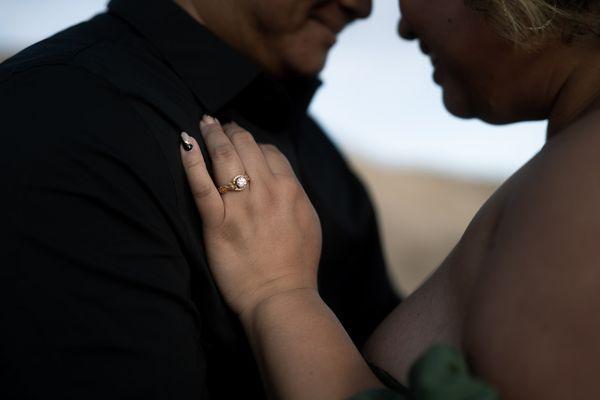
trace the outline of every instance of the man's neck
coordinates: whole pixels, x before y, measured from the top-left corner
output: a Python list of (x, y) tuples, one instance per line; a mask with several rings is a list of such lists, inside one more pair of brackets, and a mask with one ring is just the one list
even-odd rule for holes
[(177, 4), (193, 18), (200, 23), (200, 24), (205, 25), (205, 23), (202, 17), (194, 5), (192, 1), (188, 0), (175, 0), (173, 1)]
[(178, 0), (172, 0), (177, 4), (193, 18), (199, 23), (233, 48), (253, 61), (267, 71), (275, 75), (278, 68), (278, 64), (266, 47), (261, 45), (262, 42), (256, 32), (238, 9), (236, 9), (235, 3), (222, 0), (208, 1)]

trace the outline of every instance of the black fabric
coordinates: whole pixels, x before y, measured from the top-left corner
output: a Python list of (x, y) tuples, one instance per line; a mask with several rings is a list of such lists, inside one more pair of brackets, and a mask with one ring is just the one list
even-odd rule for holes
[(265, 396), (253, 358), (241, 328), (220, 297), (205, 261), (200, 222), (182, 171), (179, 150), (179, 134), (183, 130), (200, 140), (198, 121), (205, 112), (235, 120), (254, 133), (258, 141), (276, 144), (289, 158), (321, 216), (324, 235), (320, 280), (321, 294), (360, 346), (379, 322), (398, 302), (386, 275), (373, 209), (363, 188), (321, 129), (305, 113), (318, 81), (276, 82), (193, 20), (169, 0), (113, 0), (107, 12), (26, 49), (0, 66), (0, 174), (3, 184), (0, 233), (0, 398), (66, 399), (169, 398), (176, 399), (261, 398)]

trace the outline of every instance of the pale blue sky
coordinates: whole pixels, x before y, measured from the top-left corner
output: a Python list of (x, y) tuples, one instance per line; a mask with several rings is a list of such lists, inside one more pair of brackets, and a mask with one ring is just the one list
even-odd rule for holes
[[(325, 84), (311, 106), (311, 111), (328, 129), (333, 139), (346, 151), (357, 153), (380, 163), (429, 169), (471, 177), (503, 179), (516, 170), (543, 145), (545, 124), (540, 123), (528, 123), (502, 127), (492, 127), (476, 121), (465, 121), (454, 118), (443, 109), (440, 90), (431, 80), (432, 68), (427, 58), (419, 52), (416, 44), (401, 41), (394, 32), (399, 16), (396, 0), (374, 0), (374, 13), (370, 19), (353, 25), (342, 34), (323, 74)], [(0, 51), (6, 49), (17, 50), (78, 21), (85, 19), (104, 8), (106, 0), (0, 0)]]

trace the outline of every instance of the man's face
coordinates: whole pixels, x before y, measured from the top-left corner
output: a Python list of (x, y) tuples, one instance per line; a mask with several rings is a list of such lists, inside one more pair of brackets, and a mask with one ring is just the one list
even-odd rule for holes
[(245, 3), (252, 9), (248, 10), (256, 21), (256, 29), (261, 33), (261, 37), (265, 44), (276, 59), (275, 61), (284, 72), (305, 75), (315, 75), (324, 67), (328, 52), (335, 43), (337, 34), (350, 22), (359, 18), (365, 18), (371, 13), (371, 0), (237, 0), (241, 3)]
[[(208, 28), (256, 61), (272, 73), (283, 76), (296, 75), (316, 75), (324, 66), (328, 52), (335, 43), (337, 34), (350, 22), (359, 18), (365, 18), (371, 13), (371, 0), (194, 0), (199, 14), (203, 15), (202, 8), (206, 10), (204, 21)], [(227, 22), (218, 26), (219, 13), (229, 14), (223, 19)]]

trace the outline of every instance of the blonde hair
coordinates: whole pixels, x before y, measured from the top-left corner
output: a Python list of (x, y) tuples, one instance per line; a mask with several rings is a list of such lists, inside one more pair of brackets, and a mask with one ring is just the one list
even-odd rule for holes
[(474, 9), (485, 13), (488, 19), (497, 30), (500, 35), (524, 47), (533, 47), (548, 38), (559, 38), (570, 42), (578, 37), (594, 35), (600, 36), (600, 0), (465, 0), (467, 4)]

